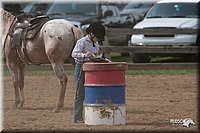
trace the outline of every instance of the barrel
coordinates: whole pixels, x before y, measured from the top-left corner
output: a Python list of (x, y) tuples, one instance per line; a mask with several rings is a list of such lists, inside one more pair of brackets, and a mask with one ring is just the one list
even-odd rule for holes
[(125, 76), (125, 71), (127, 68), (127, 63), (123, 62), (98, 63), (94, 63), (90, 62), (88, 63), (84, 63), (83, 66), (83, 70), (85, 73), (85, 98), (84, 102), (85, 120), (85, 124), (90, 125), (114, 125), (125, 124), (125, 114), (126, 116), (125, 107), (125, 85), (126, 87), (125, 81), (126, 83)]

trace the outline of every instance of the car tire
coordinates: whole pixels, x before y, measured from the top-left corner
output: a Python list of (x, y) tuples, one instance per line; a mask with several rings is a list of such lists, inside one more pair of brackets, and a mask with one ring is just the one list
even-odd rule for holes
[(135, 63), (149, 63), (151, 59), (149, 55), (145, 54), (140, 54), (136, 53), (135, 55), (135, 53), (131, 53), (132, 62)]

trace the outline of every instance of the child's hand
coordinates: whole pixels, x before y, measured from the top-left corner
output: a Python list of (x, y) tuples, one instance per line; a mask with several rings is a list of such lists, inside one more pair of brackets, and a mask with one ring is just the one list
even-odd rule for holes
[(88, 51), (88, 52), (85, 53), (85, 57), (93, 57), (95, 55), (93, 54), (92, 53)]

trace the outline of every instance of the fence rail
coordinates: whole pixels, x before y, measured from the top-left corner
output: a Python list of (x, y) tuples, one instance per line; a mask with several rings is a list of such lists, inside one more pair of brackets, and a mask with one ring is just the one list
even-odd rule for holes
[(114, 36), (125, 35), (140, 34), (145, 34), (150, 35), (154, 34), (154, 35), (158, 34), (162, 35), (169, 34), (200, 34), (200, 30), (194, 29), (168, 29), (164, 28), (166, 29), (161, 28), (153, 29), (139, 29), (123, 28), (108, 28), (106, 29), (107, 31), (107, 36)]
[(155, 53), (162, 54), (160, 53), (165, 54), (176, 54), (174, 53), (179, 54), (197, 54), (199, 51), (199, 47), (197, 46), (182, 46), (176, 47), (164, 46), (147, 46), (149, 47), (141, 46), (102, 46), (100, 47), (102, 52), (106, 53), (115, 52), (126, 53), (130, 52), (139, 53), (145, 53), (150, 54)]

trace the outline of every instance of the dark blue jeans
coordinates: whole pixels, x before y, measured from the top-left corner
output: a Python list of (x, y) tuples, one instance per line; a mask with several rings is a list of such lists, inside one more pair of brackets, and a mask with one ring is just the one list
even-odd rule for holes
[(76, 93), (74, 103), (74, 119), (79, 119), (83, 118), (83, 103), (85, 96), (84, 82), (85, 78), (84, 73), (82, 70), (82, 64), (76, 63), (75, 65), (74, 74), (76, 85)]

